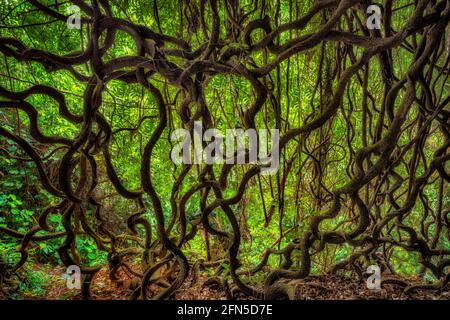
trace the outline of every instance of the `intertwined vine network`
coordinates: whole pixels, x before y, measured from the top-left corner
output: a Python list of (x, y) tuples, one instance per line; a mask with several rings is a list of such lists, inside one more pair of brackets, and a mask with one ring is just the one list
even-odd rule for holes
[[(176, 299), (182, 290), (198, 283), (214, 287), (227, 299), (305, 299), (304, 287), (313, 286), (323, 291), (322, 279), (344, 279), (365, 285), (368, 277), (376, 271), (378, 287), (366, 289), (374, 295), (382, 288), (395, 288), (405, 297), (430, 294), (443, 297), (450, 287), (450, 26), (450, 0), (82, 0), (0, 0), (0, 295), (8, 299), (21, 290), (26, 270), (43, 263), (62, 270), (80, 271), (80, 297), (96, 297), (92, 289), (101, 273), (118, 285), (128, 281), (126, 299)], [(200, 159), (209, 161), (193, 161), (194, 142), (201, 148)]]

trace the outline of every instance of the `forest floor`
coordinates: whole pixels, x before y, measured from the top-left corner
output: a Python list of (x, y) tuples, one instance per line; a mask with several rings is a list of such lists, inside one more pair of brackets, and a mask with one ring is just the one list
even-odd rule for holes
[[(338, 276), (313, 276), (306, 279), (292, 281), (289, 283), (297, 288), (297, 294), (304, 300), (348, 300), (371, 299), (406, 300), (416, 299), (431, 300), (450, 300), (450, 287), (440, 293), (418, 290), (410, 295), (404, 294), (402, 288), (392, 285), (383, 285), (381, 290), (368, 290), (364, 281)], [(79, 291), (75, 289), (68, 289), (63, 276), (64, 268), (60, 267), (52, 268), (47, 265), (34, 264), (33, 269), (37, 272), (45, 272), (51, 280), (46, 283), (38, 295), (30, 291), (22, 293), (17, 297), (21, 299), (71, 300), (81, 299)], [(94, 278), (91, 286), (92, 300), (123, 300), (128, 299), (131, 292), (132, 280), (119, 272), (121, 286), (111, 281), (106, 269), (101, 269)], [(226, 299), (224, 291), (216, 285), (208, 283), (209, 276), (200, 274), (195, 284), (189, 278), (173, 297), (177, 300), (221, 300)], [(0, 292), (0, 300), (6, 298)]]

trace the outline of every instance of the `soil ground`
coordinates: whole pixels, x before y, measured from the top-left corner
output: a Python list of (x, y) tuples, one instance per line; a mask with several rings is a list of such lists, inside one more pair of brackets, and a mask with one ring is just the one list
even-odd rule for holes
[[(365, 282), (339, 276), (314, 276), (306, 279), (290, 281), (290, 284), (296, 286), (298, 296), (305, 300), (348, 300), (371, 299), (408, 300), (414, 299), (435, 300), (450, 300), (450, 287), (439, 293), (419, 290), (409, 295), (404, 294), (402, 288), (392, 285), (383, 285), (381, 290), (371, 290), (367, 289)], [(60, 267), (52, 268), (46, 265), (34, 265), (35, 271), (42, 271), (49, 275), (51, 280), (44, 287), (45, 293), (38, 296), (29, 292), (21, 295), (20, 299), (35, 299), (64, 300), (81, 299), (79, 291), (72, 289), (68, 289), (63, 278), (64, 268)], [(107, 269), (101, 269), (94, 278), (91, 287), (92, 299), (99, 300), (127, 300), (131, 291), (132, 281), (122, 273), (118, 274), (121, 280), (121, 285), (110, 281)], [(224, 291), (216, 284), (211, 284), (208, 277), (200, 274), (196, 282), (186, 281), (174, 296), (175, 300), (213, 300), (226, 299)], [(0, 294), (0, 300), (6, 298)]]

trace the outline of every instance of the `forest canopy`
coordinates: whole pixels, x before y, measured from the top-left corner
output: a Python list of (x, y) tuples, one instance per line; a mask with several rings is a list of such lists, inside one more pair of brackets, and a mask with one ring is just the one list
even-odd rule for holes
[[(450, 288), (450, 152), (450, 0), (304, 0), (25, 0), (0, 0), (0, 297), (47, 296), (43, 283), (55, 281), (44, 270), (54, 269), (63, 274), (68, 267), (80, 267), (82, 299), (100, 295), (99, 274), (123, 289), (129, 299), (177, 299), (182, 289), (198, 284), (215, 287), (225, 298), (305, 299), (302, 288), (318, 285), (319, 278), (364, 283), (372, 266), (380, 268), (382, 286), (396, 287), (407, 298), (421, 291), (439, 295)], [(260, 159), (240, 163), (237, 158), (251, 159), (251, 144), (230, 156), (231, 162), (173, 161), (176, 129), (195, 136), (196, 124), (224, 135), (228, 129), (242, 130), (234, 138), (242, 138), (242, 132), (256, 132), (255, 141), (279, 161), (274, 171), (264, 172), (268, 164)], [(202, 139), (199, 146), (206, 148), (209, 140)]]

